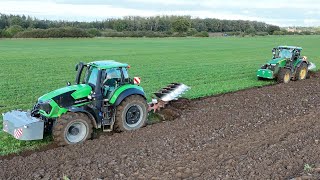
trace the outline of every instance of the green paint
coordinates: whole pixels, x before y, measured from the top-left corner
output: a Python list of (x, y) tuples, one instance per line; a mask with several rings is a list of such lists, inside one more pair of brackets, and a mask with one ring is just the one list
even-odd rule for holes
[(90, 89), (92, 88), (88, 85), (84, 84), (79, 84), (81, 85), (76, 85), (68, 86), (52, 91), (42, 96), (37, 100), (42, 101), (46, 101), (51, 99), (61, 94), (71, 91), (76, 91), (80, 90), (80, 92), (78, 93), (75, 92), (75, 97), (80, 97), (88, 93), (87, 95), (89, 95), (88, 91), (90, 92), (92, 91), (88, 89), (90, 88)]
[(274, 74), (273, 71), (272, 71), (268, 69), (259, 69), (257, 72), (257, 76), (260, 77), (269, 79), (273, 79), (274, 78)]
[(60, 116), (68, 111), (66, 108), (61, 108), (55, 101), (51, 100), (50, 103), (50, 104), (52, 107), (52, 109), (50, 113), (48, 114), (44, 111), (43, 110), (39, 110), (40, 114), (41, 114), (46, 117), (49, 118), (55, 118), (60, 117)]
[(298, 67), (296, 66), (302, 62), (302, 59), (299, 59), (295, 61), (293, 65), (295, 66), (293, 67)]
[[(76, 91), (71, 94), (71, 96), (75, 99), (77, 99), (82, 98), (87, 96), (91, 93), (92, 89), (89, 85), (83, 84), (79, 84), (81, 85), (74, 85), (61, 88), (50, 92), (40, 97), (38, 100), (39, 101), (45, 102), (46, 101), (50, 101), (50, 104), (52, 108), (50, 113), (49, 114), (42, 110), (39, 110), (40, 114), (48, 118), (55, 118), (60, 117), (60, 116), (68, 111), (67, 109), (59, 106), (52, 98), (53, 98), (64, 93), (71, 91)], [(76, 105), (79, 106), (81, 105)]]
[[(81, 88), (78, 89), (73, 93), (71, 95), (74, 99), (78, 99), (86, 97), (91, 94), (92, 89), (91, 86), (82, 84), (81, 86), (80, 84)], [(77, 86), (79, 87), (79, 85)]]
[(133, 88), (138, 89), (144, 92), (143, 88), (137, 85), (129, 84), (125, 85), (124, 85), (115, 90), (112, 96), (112, 97), (109, 102), (110, 104), (114, 104), (121, 93), (126, 90), (129, 89)]
[(275, 58), (277, 59), (273, 59), (267, 62), (267, 64), (272, 65), (270, 64), (275, 64), (273, 65), (281, 63), (282, 61), (286, 61), (286, 59), (282, 58)]

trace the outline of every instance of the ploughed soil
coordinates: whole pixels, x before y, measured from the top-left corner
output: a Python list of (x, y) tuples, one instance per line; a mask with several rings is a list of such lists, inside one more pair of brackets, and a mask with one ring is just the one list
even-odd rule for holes
[(295, 179), (301, 178), (320, 179), (319, 173), (320, 161), (320, 85), (319, 76), (315, 75), (312, 79), (252, 89), (189, 101), (185, 100), (172, 103), (166, 111), (159, 114), (165, 121), (144, 127), (136, 131), (102, 135), (98, 138), (81, 144), (56, 148), (30, 154), (26, 156), (16, 156), (9, 159), (0, 159), (0, 179), (54, 179), (66, 177), (73, 179), (178, 179), (182, 178), (191, 179)]

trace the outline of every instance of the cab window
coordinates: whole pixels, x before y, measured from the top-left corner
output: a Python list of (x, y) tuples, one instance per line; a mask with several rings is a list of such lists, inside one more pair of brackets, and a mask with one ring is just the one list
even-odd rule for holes
[(116, 78), (117, 79), (121, 78), (121, 73), (120, 69), (116, 69), (112, 68), (114, 69), (110, 69), (106, 71), (106, 78), (112, 79)]
[(126, 68), (122, 68), (122, 72), (123, 72), (124, 79), (128, 79), (129, 77), (128, 72)]
[(109, 86), (115, 86), (116, 82), (120, 80), (121, 80), (121, 70), (119, 69), (112, 68), (114, 69), (108, 69), (106, 72), (106, 77), (103, 84)]
[(85, 83), (90, 84), (94, 86), (96, 86), (98, 71), (98, 69), (94, 67), (90, 67), (89, 70), (86, 71), (85, 79)]

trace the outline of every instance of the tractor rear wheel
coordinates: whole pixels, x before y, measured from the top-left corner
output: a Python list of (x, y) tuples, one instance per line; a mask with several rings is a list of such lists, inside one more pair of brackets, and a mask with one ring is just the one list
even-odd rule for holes
[(306, 63), (302, 63), (297, 69), (296, 73), (296, 77), (294, 77), (298, 80), (303, 80), (307, 78), (308, 74), (308, 67)]
[(60, 146), (79, 143), (91, 138), (92, 132), (93, 132), (93, 128), (92, 123), (90, 119), (87, 115), (82, 113), (77, 113), (69, 112), (59, 117), (61, 118), (58, 118), (56, 123), (53, 127), (53, 138), (56, 143)]
[(291, 77), (291, 73), (289, 69), (285, 68), (281, 68), (279, 71), (278, 75), (277, 76), (277, 82), (280, 83), (286, 83), (290, 82)]
[(116, 109), (116, 115), (114, 127), (114, 130), (118, 132), (134, 130), (138, 129), (142, 127), (146, 124), (147, 118), (147, 104), (145, 98), (141, 96), (137, 95), (131, 95), (123, 100), (120, 104)]

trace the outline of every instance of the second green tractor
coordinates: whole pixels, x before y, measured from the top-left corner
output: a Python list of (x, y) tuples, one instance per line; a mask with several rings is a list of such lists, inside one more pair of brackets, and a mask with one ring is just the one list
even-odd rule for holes
[(261, 67), (257, 72), (257, 76), (259, 80), (264, 79), (276, 79), (278, 83), (287, 83), (291, 80), (302, 80), (308, 78), (310, 71), (314, 71), (316, 68), (315, 64), (309, 61), (306, 56), (301, 56), (302, 48), (294, 46), (279, 46), (272, 49), (273, 58), (268, 62)]

